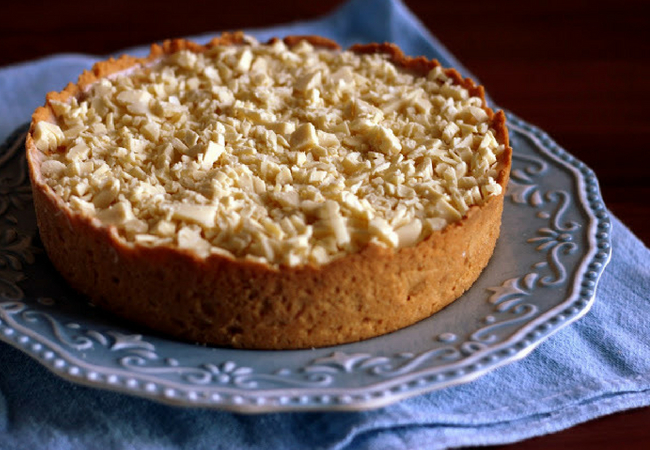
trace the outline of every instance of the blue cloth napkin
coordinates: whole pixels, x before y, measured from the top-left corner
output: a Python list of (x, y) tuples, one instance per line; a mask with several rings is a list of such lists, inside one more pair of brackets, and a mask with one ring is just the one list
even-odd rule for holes
[[(59, 449), (113, 448), (162, 449), (269, 449), (351, 449), (432, 449), (507, 443), (564, 429), (599, 416), (634, 407), (650, 405), (650, 251), (617, 218), (612, 218), (613, 257), (599, 284), (596, 302), (587, 316), (551, 337), (524, 359), (501, 368), (470, 383), (415, 397), (384, 408), (365, 412), (331, 413), (284, 413), (245, 415), (202, 409), (171, 407), (143, 399), (73, 384), (56, 377), (16, 349), (0, 342), (0, 449), (50, 448)], [(395, 41), (407, 54), (432, 56), (469, 74), (398, 0), (354, 0), (322, 19), (252, 32), (261, 39), (284, 34), (320, 34), (333, 38), (345, 46), (354, 42)], [(31, 112), (42, 103), (46, 92), (60, 89), (98, 58), (82, 55), (60, 55), (0, 69), (0, 140), (4, 141), (16, 127), (28, 121)], [(131, 53), (147, 52), (140, 47)]]

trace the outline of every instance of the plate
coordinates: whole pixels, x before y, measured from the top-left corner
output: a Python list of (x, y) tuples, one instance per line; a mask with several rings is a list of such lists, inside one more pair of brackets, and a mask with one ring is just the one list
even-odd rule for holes
[(216, 408), (239, 412), (330, 410), (360, 410), (381, 407), (407, 397), (470, 381), (494, 369), (524, 357), (542, 341), (587, 313), (593, 302), (597, 283), (610, 257), (610, 223), (593, 171), (555, 144), (545, 133), (508, 113), (512, 145), (514, 149), (512, 173), (506, 196), (502, 232), (492, 259), (474, 286), (455, 302), (437, 314), (408, 328), (374, 339), (334, 347), (295, 351), (258, 351), (215, 348), (175, 341), (152, 333), (145, 333), (95, 308), (71, 291), (50, 264), (38, 239), (22, 142), (27, 126), (14, 133), (0, 153), (0, 339), (21, 350), (58, 375), (73, 382), (144, 397), (175, 405)]

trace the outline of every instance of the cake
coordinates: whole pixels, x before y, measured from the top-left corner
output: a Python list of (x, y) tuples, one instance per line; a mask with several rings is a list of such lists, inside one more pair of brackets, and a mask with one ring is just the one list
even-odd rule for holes
[(461, 296), (476, 280), (491, 258), (500, 230), (504, 194), (512, 159), (503, 112), (494, 113), (486, 104), (483, 88), (433, 60), (406, 57), (394, 44), (358, 44), (343, 52), (335, 42), (316, 36), (294, 36), (262, 43), (240, 33), (225, 33), (203, 46), (183, 39), (154, 44), (147, 58), (122, 57), (99, 63), (60, 92), (48, 93), (45, 105), (36, 110), (25, 142), (39, 231), (50, 260), (70, 285), (99, 307), (142, 326), (182, 340), (227, 347), (259, 349), (297, 349), (349, 343), (389, 333), (427, 318)]

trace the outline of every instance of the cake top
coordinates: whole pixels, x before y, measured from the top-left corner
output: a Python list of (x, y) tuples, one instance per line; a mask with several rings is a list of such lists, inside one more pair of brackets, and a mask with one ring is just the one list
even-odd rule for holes
[(274, 265), (320, 265), (373, 244), (394, 248), (412, 246), (465, 215), (469, 208), (501, 193), (499, 157), (507, 144), (498, 142), (492, 114), (476, 90), (436, 64), (424, 75), (395, 63), (391, 54), (344, 51), (311, 45), (306, 39), (289, 45), (279, 39), (264, 45), (250, 41), (237, 45), (216, 45), (199, 52), (184, 49), (100, 79), (69, 100), (49, 100), (54, 120), (36, 122), (32, 136), (41, 156), (41, 172), (48, 186), (74, 210), (115, 229), (124, 243), (148, 246), (170, 245), (205, 256), (215, 253)]

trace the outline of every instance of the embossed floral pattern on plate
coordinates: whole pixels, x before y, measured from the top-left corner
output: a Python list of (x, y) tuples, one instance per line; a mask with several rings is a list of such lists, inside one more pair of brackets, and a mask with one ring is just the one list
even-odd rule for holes
[(357, 343), (315, 350), (268, 352), (214, 348), (178, 342), (137, 329), (94, 308), (70, 290), (52, 268), (38, 240), (22, 142), (26, 128), (19, 129), (0, 151), (0, 339), (22, 350), (59, 375), (78, 383), (134, 394), (178, 405), (211, 407), (243, 412), (325, 410), (357, 410), (379, 407), (413, 395), (469, 381), (493, 369), (523, 357), (548, 336), (584, 315), (593, 303), (597, 282), (610, 256), (610, 224), (593, 172), (559, 147), (546, 134), (509, 113), (512, 144), (514, 151), (512, 176), (507, 192), (502, 233), (492, 260), (475, 285), (462, 298), (432, 317), (398, 332)]

